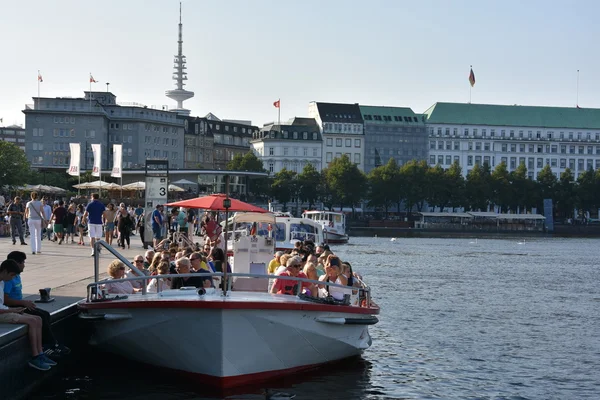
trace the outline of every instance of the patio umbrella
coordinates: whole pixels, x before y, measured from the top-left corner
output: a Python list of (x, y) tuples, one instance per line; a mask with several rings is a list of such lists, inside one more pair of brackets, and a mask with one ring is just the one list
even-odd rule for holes
[(195, 182), (185, 179), (181, 179), (179, 180), (171, 183), (178, 185), (199, 185), (197, 184), (199, 183)]
[(88, 182), (84, 182), (84, 183), (73, 185), (74, 188), (79, 189), (88, 189), (89, 187)]
[(131, 183), (122, 186), (123, 190), (145, 190), (145, 182), (139, 181)]
[(225, 194), (215, 194), (210, 195), (166, 204), (166, 206), (173, 207), (196, 208), (217, 211), (232, 211), (251, 212), (266, 213), (270, 211), (264, 209), (229, 197), (231, 204), (226, 210), (222, 202), (227, 198)]
[(173, 184), (169, 184), (168, 187), (168, 191), (173, 192), (183, 192), (186, 190), (182, 188)]

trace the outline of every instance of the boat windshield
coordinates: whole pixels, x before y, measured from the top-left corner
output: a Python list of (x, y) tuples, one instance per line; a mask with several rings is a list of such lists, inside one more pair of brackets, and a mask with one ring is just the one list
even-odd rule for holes
[(286, 234), (285, 223), (284, 223), (278, 222), (280, 223), (276, 223), (276, 226), (274, 234), (275, 240), (280, 242), (285, 241)]
[(290, 240), (299, 240), (303, 241), (306, 240), (310, 240), (314, 241), (316, 237), (317, 232), (317, 228), (311, 225), (299, 223), (291, 223), (290, 226)]

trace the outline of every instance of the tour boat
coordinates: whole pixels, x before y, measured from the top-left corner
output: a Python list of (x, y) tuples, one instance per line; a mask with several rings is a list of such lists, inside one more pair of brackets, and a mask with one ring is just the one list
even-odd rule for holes
[(346, 227), (345, 214), (331, 211), (305, 211), (302, 216), (304, 218), (315, 222), (322, 226), (325, 242), (330, 243), (347, 243), (349, 239), (348, 235), (346, 233)]
[[(80, 318), (90, 321), (94, 328), (90, 343), (106, 351), (115, 353), (135, 361), (179, 371), (199, 377), (204, 382), (223, 389), (262, 381), (357, 355), (370, 347), (371, 343), (368, 326), (378, 323), (379, 307), (372, 302), (370, 288), (360, 280), (361, 288), (343, 286), (341, 290), (353, 292), (337, 300), (329, 296), (323, 299), (310, 297), (296, 291), (297, 295), (269, 294), (269, 280), (276, 277), (267, 274), (268, 263), (273, 257), (273, 248), (276, 237), (271, 215), (265, 214), (262, 222), (257, 222), (255, 216), (242, 214), (237, 220), (240, 224), (253, 221), (248, 232), (233, 235), (229, 244), (233, 248), (232, 274), (226, 268), (213, 274), (224, 282), (224, 290), (212, 288), (204, 289), (186, 288), (128, 295), (106, 295), (101, 291), (102, 280), (89, 284), (87, 298), (79, 303)], [(151, 279), (156, 277), (146, 277), (117, 252), (100, 240), (96, 245), (105, 247), (139, 275), (125, 280)], [(96, 277), (98, 276), (99, 258), (95, 257)], [(310, 221), (303, 219), (302, 223), (313, 226)], [(304, 279), (285, 277), (299, 282)]]
[(323, 229), (321, 225), (309, 219), (293, 217), (288, 213), (275, 213), (276, 221), (276, 228), (274, 232), (276, 243), (276, 249), (282, 251), (293, 250), (296, 241), (311, 241), (316, 245), (323, 243), (325, 238)]

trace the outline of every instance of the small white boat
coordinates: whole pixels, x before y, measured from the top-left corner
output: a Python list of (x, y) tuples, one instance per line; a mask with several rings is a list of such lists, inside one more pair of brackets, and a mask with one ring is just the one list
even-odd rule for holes
[(297, 241), (312, 241), (316, 246), (324, 242), (324, 232), (322, 226), (318, 223), (309, 219), (293, 217), (288, 213), (276, 213), (276, 228), (274, 231), (274, 235), (276, 242), (276, 249), (281, 251), (292, 250)]
[(346, 231), (346, 219), (345, 214), (331, 211), (305, 211), (302, 216), (304, 218), (315, 222), (322, 226), (325, 241), (328, 243), (348, 243), (349, 238), (345, 231)]

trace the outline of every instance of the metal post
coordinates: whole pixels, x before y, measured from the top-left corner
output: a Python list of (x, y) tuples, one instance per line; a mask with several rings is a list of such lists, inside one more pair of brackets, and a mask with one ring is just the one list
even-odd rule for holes
[(223, 267), (222, 265), (223, 275), (223, 295), (227, 297), (228, 281), (227, 267), (228, 263), (227, 257), (228, 251), (227, 247), (228, 229), (228, 212), (230, 203), (229, 196), (229, 175), (225, 175), (225, 193), (226, 197), (223, 202), (225, 209), (225, 223), (224, 246), (224, 256), (225, 258)]

